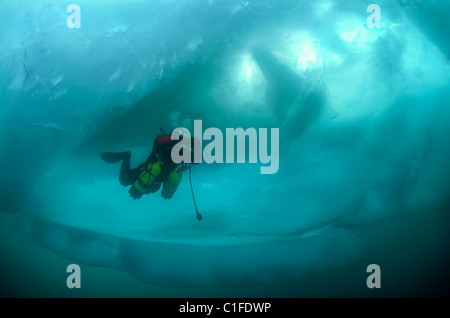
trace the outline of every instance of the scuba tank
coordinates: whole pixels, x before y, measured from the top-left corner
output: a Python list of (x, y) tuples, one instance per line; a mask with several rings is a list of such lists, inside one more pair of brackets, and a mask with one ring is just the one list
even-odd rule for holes
[[(161, 173), (164, 163), (160, 161), (158, 161), (149, 164), (143, 168), (139, 176), (133, 184), (132, 188), (134, 188), (142, 194), (148, 194), (156, 191), (159, 189), (160, 183), (155, 183), (155, 181)], [(157, 188), (155, 189), (156, 184)]]
[(177, 188), (180, 183), (182, 178), (182, 174), (180, 170), (177, 170), (179, 169), (171, 171), (171, 172), (166, 179), (163, 184), (163, 188), (161, 192), (161, 196), (165, 199), (171, 199), (175, 192), (176, 192)]
[[(130, 190), (130, 194), (133, 193), (134, 197), (140, 197), (144, 194), (147, 194), (155, 192), (159, 190), (161, 184), (158, 179), (161, 175), (162, 170), (164, 166), (163, 162), (159, 160), (144, 167)], [(178, 187), (180, 183), (182, 178), (182, 174), (181, 170), (177, 169), (170, 172), (170, 173), (164, 181), (163, 188), (161, 192), (161, 196), (166, 199), (171, 199)]]

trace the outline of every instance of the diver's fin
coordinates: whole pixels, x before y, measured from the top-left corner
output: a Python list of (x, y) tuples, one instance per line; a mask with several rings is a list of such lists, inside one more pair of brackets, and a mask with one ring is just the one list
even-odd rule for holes
[(130, 151), (126, 151), (124, 152), (104, 152), (100, 153), (101, 158), (106, 162), (111, 163), (116, 163), (121, 161), (127, 158), (130, 158), (131, 154), (131, 152)]

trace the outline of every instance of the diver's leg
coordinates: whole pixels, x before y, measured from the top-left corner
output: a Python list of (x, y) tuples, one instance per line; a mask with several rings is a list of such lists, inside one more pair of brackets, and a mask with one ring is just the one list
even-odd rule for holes
[(100, 153), (101, 158), (106, 162), (111, 163), (117, 163), (127, 158), (129, 159), (131, 157), (131, 153), (130, 151), (127, 151), (123, 152), (104, 152)]
[(120, 171), (119, 180), (122, 185), (127, 186), (131, 184), (135, 181), (137, 175), (139, 174), (138, 169), (130, 169), (130, 165), (131, 151), (126, 151), (124, 152), (106, 152), (100, 153), (101, 158), (105, 161), (109, 163), (117, 163), (122, 161)]
[(120, 170), (119, 180), (122, 185), (125, 186), (131, 185), (136, 179), (137, 178), (138, 170), (136, 169), (131, 169), (130, 166), (131, 152), (127, 151), (129, 152), (124, 152), (122, 158), (122, 162)]

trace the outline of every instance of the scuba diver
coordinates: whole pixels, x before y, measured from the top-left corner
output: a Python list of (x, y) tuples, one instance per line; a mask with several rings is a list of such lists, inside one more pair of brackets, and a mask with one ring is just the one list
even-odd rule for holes
[[(131, 169), (130, 167), (131, 151), (119, 152), (104, 152), (100, 154), (101, 158), (108, 163), (117, 163), (122, 161), (119, 178), (119, 182), (124, 186), (132, 185), (129, 190), (130, 196), (135, 200), (140, 198), (145, 194), (153, 193), (158, 191), (162, 185), (161, 196), (165, 199), (171, 199), (176, 191), (181, 181), (183, 171), (192, 167), (192, 165), (183, 163), (179, 164), (174, 163), (171, 157), (171, 153), (173, 146), (179, 142), (179, 140), (172, 140), (170, 135), (165, 135), (162, 129), (163, 135), (156, 136), (151, 153), (145, 162), (141, 163), (137, 168)], [(191, 149), (191, 155), (193, 155), (193, 150)]]

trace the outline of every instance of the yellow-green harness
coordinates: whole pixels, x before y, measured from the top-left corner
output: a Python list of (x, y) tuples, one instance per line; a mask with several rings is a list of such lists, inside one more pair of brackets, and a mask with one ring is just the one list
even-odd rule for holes
[[(158, 162), (151, 163), (144, 167), (136, 181), (134, 183), (134, 187), (140, 192), (146, 194), (150, 193), (152, 186), (161, 173), (164, 163), (161, 161), (156, 161)], [(161, 194), (165, 199), (170, 199), (176, 191), (178, 186), (181, 182), (182, 176), (181, 172), (177, 170), (172, 170), (165, 181), (164, 179), (163, 188)]]

